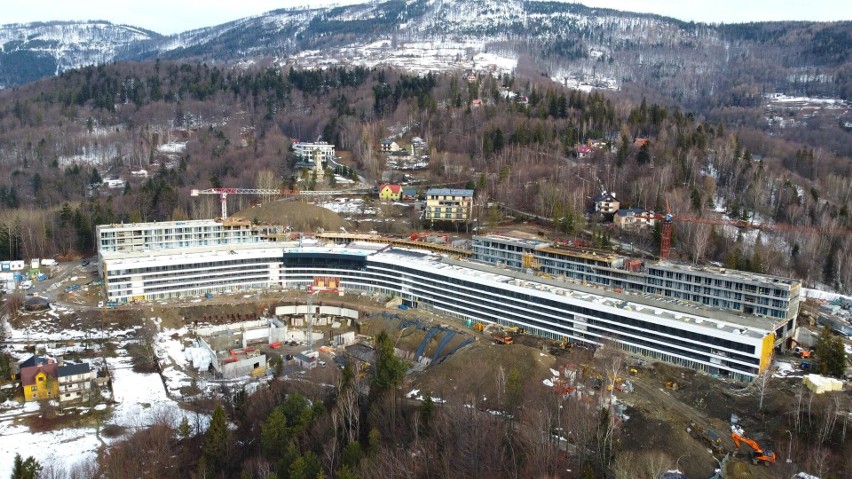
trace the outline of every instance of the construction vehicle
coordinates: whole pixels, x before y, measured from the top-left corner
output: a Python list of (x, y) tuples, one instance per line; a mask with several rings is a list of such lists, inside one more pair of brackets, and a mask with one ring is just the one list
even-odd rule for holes
[(524, 329), (518, 326), (509, 326), (505, 328), (506, 333), (517, 335), (524, 334)]
[(773, 451), (763, 448), (755, 441), (741, 435), (736, 432), (732, 432), (731, 436), (735, 444), (737, 449), (740, 447), (741, 443), (744, 443), (752, 449), (752, 463), (755, 464), (762, 463), (768, 466), (771, 463), (776, 463), (776, 457)]
[(664, 383), (665, 388), (677, 391), (679, 387), (677, 383), (674, 381), (668, 381)]
[(498, 331), (492, 332), (492, 338), (496, 343), (501, 344), (513, 344), (513, 339), (509, 334), (505, 334), (502, 330)]
[(798, 346), (794, 348), (794, 355), (797, 357), (804, 359), (808, 359), (813, 357), (813, 351), (809, 349), (806, 349)]
[(795, 356), (803, 359), (807, 359), (812, 358), (814, 353), (813, 348), (807, 348), (805, 347), (795, 339), (791, 338), (790, 340), (790, 345), (792, 349)]
[(724, 454), (726, 450), (722, 435), (715, 429), (709, 426), (703, 426), (693, 421), (690, 421), (687, 431), (692, 437), (707, 444), (716, 454)]

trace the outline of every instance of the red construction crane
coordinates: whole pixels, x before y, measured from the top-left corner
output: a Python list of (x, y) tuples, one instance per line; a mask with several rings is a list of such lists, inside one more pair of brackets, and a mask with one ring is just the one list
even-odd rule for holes
[[(671, 213), (668, 199), (666, 197), (666, 213), (665, 217), (662, 217), (661, 234), (660, 257), (662, 259), (668, 259), (670, 255), (671, 242), (672, 220), (673, 218)], [(655, 216), (661, 216), (660, 214)]]
[[(852, 230), (837, 228), (833, 229), (810, 226), (797, 226), (786, 224), (766, 224), (752, 223), (747, 221), (718, 218), (677, 216), (677, 221), (680, 222), (715, 225), (723, 225), (732, 226), (743, 229), (755, 229), (763, 231), (784, 232), (800, 232), (808, 234), (819, 234), (829, 236), (852, 236)], [(674, 218), (670, 210), (668, 200), (666, 200), (666, 216), (656, 214), (653, 218), (662, 222), (661, 232), (660, 259), (668, 259), (670, 255), (672, 226)]]
[(222, 212), (222, 219), (227, 218), (227, 196), (237, 194), (281, 196), (300, 196), (302, 192), (299, 190), (277, 189), (259, 189), (237, 188), (211, 188), (202, 190), (195, 189), (191, 190), (191, 196), (195, 197), (204, 194), (214, 194), (220, 196)]

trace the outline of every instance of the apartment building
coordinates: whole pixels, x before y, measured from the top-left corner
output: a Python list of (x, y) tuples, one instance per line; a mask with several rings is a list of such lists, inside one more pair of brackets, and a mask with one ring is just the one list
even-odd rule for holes
[(224, 220), (197, 220), (120, 224), (98, 225), (96, 231), (99, 253), (120, 252), (137, 252), (209, 246), (225, 244), (238, 244), (256, 242), (258, 238), (253, 234), (250, 221), (229, 218)]
[(95, 378), (95, 374), (88, 363), (81, 363), (77, 364), (64, 364), (59, 366), (57, 370), (58, 393), (58, 397), (61, 403), (79, 401), (87, 399), (92, 391), (92, 385)]
[(318, 154), (322, 162), (328, 164), (328, 162), (334, 160), (336, 154), (334, 145), (323, 141), (311, 143), (307, 142), (294, 142), (292, 146), (295, 154), (301, 161), (315, 161), (316, 155)]
[(754, 315), (791, 320), (797, 318), (802, 284), (798, 280), (770, 275), (758, 274), (708, 266), (696, 266), (664, 262), (647, 265), (646, 291), (663, 297), (681, 299), (705, 305)]
[(494, 235), (473, 237), (473, 259), (495, 265), (502, 264), (515, 269), (525, 261), (534, 264), (536, 273), (590, 285), (598, 285), (612, 289), (651, 295), (664, 299), (669, 298), (748, 315), (769, 317), (787, 321), (785, 330), (794, 328), (801, 294), (801, 283), (797, 280), (769, 275), (757, 274), (715, 267), (686, 265), (669, 262), (644, 262), (610, 253), (543, 241), (522, 251), (517, 248), (517, 239)]
[(465, 222), (472, 220), (473, 198), (474, 190), (462, 189), (432, 188), (427, 190), (426, 197), (425, 219), (433, 221), (442, 221)]
[(277, 243), (253, 243), (249, 244), (225, 244), (201, 248), (187, 248), (159, 251), (151, 253), (103, 253), (102, 270), (107, 300), (121, 302), (174, 298), (236, 291), (265, 289), (273, 286), (279, 282), (282, 247)]

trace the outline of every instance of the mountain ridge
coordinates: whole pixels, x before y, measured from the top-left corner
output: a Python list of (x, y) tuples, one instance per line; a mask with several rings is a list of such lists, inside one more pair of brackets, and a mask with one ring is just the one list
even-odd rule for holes
[[(13, 86), (81, 66), (116, 61), (141, 61), (155, 58), (223, 62), (265, 57), (281, 61), (305, 51), (318, 50), (327, 54), (327, 61), (346, 62), (343, 50), (385, 40), (392, 45), (427, 41), (483, 51), (496, 44), (516, 57), (527, 54), (542, 74), (556, 78), (585, 78), (637, 84), (669, 93), (676, 102), (688, 104), (709, 96), (725, 95), (738, 87), (740, 76), (750, 77), (760, 90), (849, 98), (852, 91), (852, 69), (848, 55), (852, 22), (767, 22), (740, 24), (715, 24), (688, 22), (653, 14), (634, 13), (570, 3), (515, 0), (497, 3), (480, 0), (393, 0), (343, 6), (281, 9), (167, 36), (141, 28), (99, 21), (79, 22), (44, 22), (0, 26), (0, 85)], [(754, 102), (754, 92), (747, 92), (745, 101)]]

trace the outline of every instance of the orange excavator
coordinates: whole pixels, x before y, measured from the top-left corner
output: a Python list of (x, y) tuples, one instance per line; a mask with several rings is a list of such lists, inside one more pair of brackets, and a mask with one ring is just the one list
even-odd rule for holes
[(749, 446), (753, 451), (752, 460), (753, 464), (763, 463), (768, 466), (771, 463), (776, 463), (776, 458), (775, 454), (772, 450), (765, 449), (759, 445), (756, 441), (743, 436), (735, 432), (731, 432), (731, 436), (737, 448), (740, 447), (741, 442)]

